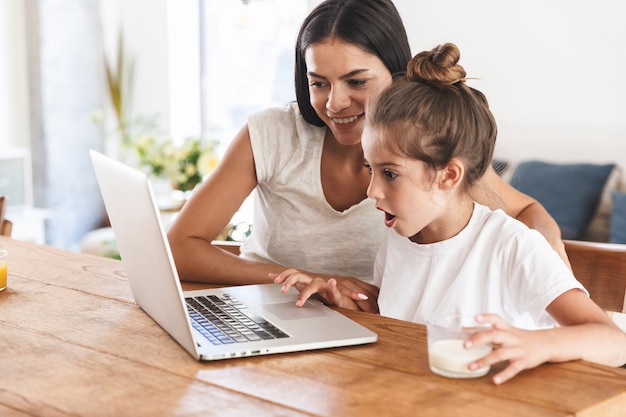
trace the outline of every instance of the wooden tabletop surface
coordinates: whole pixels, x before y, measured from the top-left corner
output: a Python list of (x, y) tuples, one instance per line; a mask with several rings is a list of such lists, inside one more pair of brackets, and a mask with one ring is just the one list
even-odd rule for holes
[[(0, 416), (333, 416), (521, 416), (626, 416), (626, 369), (607, 367), (580, 361), (562, 364), (547, 364), (525, 372), (501, 386), (494, 386), (488, 376), (469, 380), (448, 379), (432, 374), (428, 367), (425, 326), (364, 313), (341, 311), (379, 334), (379, 341), (370, 345), (200, 363), (193, 359), (134, 303), (121, 262), (0, 237), (0, 247), (9, 250), (9, 287), (0, 294)], [(199, 285), (185, 285), (190, 289)]]

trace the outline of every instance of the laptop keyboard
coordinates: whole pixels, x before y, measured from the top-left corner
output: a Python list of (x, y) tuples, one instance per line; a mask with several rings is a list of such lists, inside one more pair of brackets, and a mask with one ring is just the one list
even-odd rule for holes
[(221, 296), (213, 295), (186, 298), (188, 312), (191, 318), (192, 326), (206, 337), (209, 341), (215, 345), (238, 343), (290, 337), (265, 319), (253, 312), (235, 298), (227, 294)]

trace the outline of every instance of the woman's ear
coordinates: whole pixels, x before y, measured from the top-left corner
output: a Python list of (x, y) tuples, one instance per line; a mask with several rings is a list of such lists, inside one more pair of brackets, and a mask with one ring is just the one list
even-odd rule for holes
[(452, 158), (445, 167), (441, 170), (441, 174), (439, 180), (439, 188), (447, 191), (451, 190), (455, 188), (461, 184), (464, 178), (465, 170), (464, 164), (457, 158)]

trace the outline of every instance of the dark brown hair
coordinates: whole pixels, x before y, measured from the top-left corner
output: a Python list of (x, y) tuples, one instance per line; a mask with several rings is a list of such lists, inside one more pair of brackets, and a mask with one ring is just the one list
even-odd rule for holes
[(433, 169), (443, 168), (453, 157), (461, 159), (466, 167), (465, 184), (468, 188), (485, 173), (492, 159), (497, 132), (497, 127), (485, 96), (479, 91), (465, 84), (466, 72), (459, 63), (460, 52), (457, 46), (451, 43), (447, 43), (415, 55), (408, 64), (406, 76), (398, 78), (376, 99), (372, 100), (366, 121), (369, 126), (380, 132), (384, 132), (384, 145), (404, 156), (426, 162)]
[(326, 125), (319, 117), (310, 103), (309, 89), (305, 56), (306, 50), (311, 44), (321, 42), (332, 37), (354, 45), (378, 57), (392, 74), (404, 72), (411, 57), (410, 47), (402, 20), (394, 4), (389, 0), (326, 0), (317, 6), (304, 21), (299, 32), (295, 49), (295, 87), (298, 106), (305, 120), (313, 125), (320, 126)]

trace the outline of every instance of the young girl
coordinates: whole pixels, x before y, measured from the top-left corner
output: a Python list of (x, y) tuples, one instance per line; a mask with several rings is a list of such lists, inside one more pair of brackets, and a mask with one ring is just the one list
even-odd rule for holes
[[(618, 367), (626, 362), (626, 336), (588, 296), (586, 292), (542, 235), (498, 210), (494, 211), (474, 201), (473, 196), (491, 160), (496, 138), (496, 124), (483, 94), (465, 84), (466, 71), (458, 64), (460, 53), (454, 44), (446, 44), (415, 56), (411, 61), (405, 78), (396, 80), (369, 109), (361, 143), (371, 176), (368, 195), (384, 213), (384, 223), (388, 229), (375, 263), (374, 282), (380, 289), (378, 303), (381, 315), (422, 323), (441, 313), (478, 314), (477, 321), (492, 324), (492, 329), (474, 334), (465, 343), (466, 347), (490, 343), (496, 347), (493, 352), (471, 364), (470, 370), (508, 360), (508, 366), (493, 377), (494, 383), (500, 384), (523, 370), (543, 363), (582, 359)], [(294, 284), (302, 291), (298, 306), (313, 293), (318, 293), (329, 302), (344, 307), (355, 308), (353, 299), (342, 294), (334, 280), (322, 280), (291, 270), (273, 276), (284, 292)], [(365, 298), (364, 294), (353, 294), (354, 299)]]

